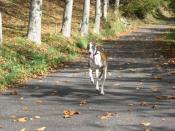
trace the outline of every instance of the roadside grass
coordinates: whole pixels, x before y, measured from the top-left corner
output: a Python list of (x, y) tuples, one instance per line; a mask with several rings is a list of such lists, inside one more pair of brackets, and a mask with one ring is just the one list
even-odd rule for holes
[(167, 33), (166, 39), (169, 41), (167, 45), (168, 45), (171, 50), (171, 54), (173, 54), (172, 57), (174, 57), (175, 55), (174, 56), (175, 52), (175, 26), (172, 26), (172, 28), (168, 34)]
[(168, 40), (172, 40), (175, 41), (175, 26), (172, 26), (172, 28), (170, 32), (169, 34), (168, 32), (167, 38)]
[(75, 48), (74, 44), (67, 40), (63, 40), (56, 36), (51, 36), (47, 38), (49, 39), (43, 39), (45, 40), (42, 44), (42, 46), (38, 46), (29, 41), (24, 38), (16, 38), (16, 40), (7, 43), (3, 43), (0, 47), (0, 90), (4, 89), (9, 85), (19, 84), (19, 83), (23, 82), (29, 78), (38, 75), (42, 75), (46, 73), (50, 70), (57, 67), (60, 63), (65, 62), (67, 62), (74, 59), (79, 51)]

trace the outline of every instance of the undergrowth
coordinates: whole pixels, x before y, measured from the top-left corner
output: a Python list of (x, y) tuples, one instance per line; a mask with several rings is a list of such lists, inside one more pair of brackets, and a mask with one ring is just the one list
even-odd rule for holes
[(171, 40), (175, 40), (175, 26), (173, 26), (170, 32), (169, 34), (168, 32), (167, 39)]
[(0, 89), (4, 89), (7, 86), (16, 83), (20, 83), (21, 81), (33, 76), (34, 74), (37, 75), (42, 75), (48, 72), (49, 69), (52, 68), (56, 67), (59, 63), (69, 61), (73, 59), (77, 54), (78, 50), (75, 48), (74, 43), (67, 40), (61, 39), (57, 36), (49, 36), (43, 40), (42, 46), (38, 46), (31, 42), (23, 38), (18, 38), (14, 41), (6, 43), (2, 43), (4, 44), (0, 46)]

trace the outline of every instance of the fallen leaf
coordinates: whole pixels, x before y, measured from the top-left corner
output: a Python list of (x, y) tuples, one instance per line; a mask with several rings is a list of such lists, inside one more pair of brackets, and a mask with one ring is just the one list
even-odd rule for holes
[(30, 118), (31, 121), (35, 119), (31, 118)]
[(40, 100), (39, 100), (38, 100), (35, 102), (40, 104), (44, 102)]
[(18, 118), (14, 115), (11, 115), (10, 118), (11, 119), (15, 119)]
[(157, 109), (161, 106), (157, 105), (153, 105), (152, 107), (153, 109)]
[(163, 118), (162, 117), (162, 121), (165, 121), (167, 119)]
[(28, 107), (23, 107), (23, 111), (29, 111)]
[(34, 116), (35, 119), (40, 119), (40, 116)]
[(70, 110), (64, 110), (64, 114), (63, 112), (64, 116), (64, 118), (70, 118), (71, 116), (80, 114), (81, 113), (76, 111)]
[(11, 95), (18, 95), (18, 93), (15, 89), (12, 93), (11, 91)]
[(19, 131), (25, 131), (27, 129), (23, 128)]
[(86, 104), (87, 104), (87, 100), (85, 99), (84, 99), (80, 101), (80, 106), (82, 106)]
[(113, 117), (114, 115), (114, 113), (108, 112), (107, 112), (99, 118), (102, 120), (107, 120)]
[(18, 120), (17, 121), (21, 123), (24, 123), (28, 121), (28, 118), (26, 117), (21, 117), (23, 118), (18, 118)]
[(151, 123), (147, 122), (143, 122), (142, 124), (141, 122), (141, 125), (146, 126), (150, 126)]
[(152, 131), (148, 128), (145, 128), (144, 131)]
[(160, 80), (162, 78), (159, 76), (154, 76), (153, 79), (157, 79)]
[(156, 96), (157, 99), (162, 100), (168, 100), (175, 99), (175, 96), (167, 95), (163, 95), (165, 96)]
[(43, 127), (35, 129), (35, 131), (43, 131), (47, 128), (46, 127)]
[(148, 106), (148, 103), (144, 101), (141, 101), (139, 105), (142, 106)]
[(120, 84), (116, 83), (115, 82), (114, 86), (120, 86)]
[(0, 128), (4, 128), (1, 124), (0, 127)]
[(154, 92), (158, 92), (158, 89), (155, 87), (154, 87), (150, 89), (152, 90), (150, 91)]
[(25, 98), (21, 97), (19, 98), (22, 100)]
[(133, 106), (135, 104), (128, 104), (129, 106)]

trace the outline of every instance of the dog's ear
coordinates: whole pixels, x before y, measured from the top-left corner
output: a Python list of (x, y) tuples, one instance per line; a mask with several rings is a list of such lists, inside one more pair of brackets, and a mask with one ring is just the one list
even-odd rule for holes
[(96, 47), (98, 51), (102, 51), (103, 53), (104, 49), (102, 46), (98, 46)]

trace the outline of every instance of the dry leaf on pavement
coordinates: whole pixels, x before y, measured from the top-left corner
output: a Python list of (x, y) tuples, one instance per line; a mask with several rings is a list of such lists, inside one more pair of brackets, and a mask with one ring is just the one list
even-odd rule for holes
[(43, 127), (35, 129), (35, 131), (43, 131), (47, 128), (46, 127)]
[(159, 76), (155, 76), (151, 78), (156, 79), (158, 80), (163, 79)]
[(23, 107), (23, 111), (29, 111), (28, 107)]
[(156, 96), (157, 99), (162, 100), (168, 100), (175, 99), (175, 96), (169, 95), (166, 95), (162, 96)]
[(26, 117), (21, 117), (23, 118), (18, 118), (17, 121), (21, 123), (24, 123), (28, 121), (28, 118)]
[(20, 131), (27, 131), (25, 130), (27, 129), (24, 128), (20, 129)]
[(15, 119), (18, 118), (14, 115), (12, 115), (8, 118), (13, 119)]
[(40, 104), (44, 102), (40, 100), (39, 100), (38, 100), (35, 102)]
[(18, 95), (18, 93), (15, 89), (12, 93), (11, 91), (11, 95)]
[(81, 113), (76, 111), (70, 110), (64, 110), (64, 114), (63, 112), (64, 116), (64, 118), (70, 118), (72, 116), (80, 114)]
[(85, 99), (84, 99), (80, 101), (80, 106), (82, 106), (86, 104), (87, 104), (87, 100)]
[(157, 109), (161, 106), (157, 105), (153, 105), (152, 107), (153, 109)]
[(144, 122), (142, 123), (141, 124), (141, 125), (146, 126), (150, 126), (151, 123), (149, 122)]
[(148, 106), (150, 104), (146, 103), (148, 102), (142, 101), (138, 104), (141, 106)]
[(35, 119), (40, 119), (40, 116), (34, 116)]
[(113, 117), (114, 115), (114, 113), (108, 112), (107, 111), (104, 115), (100, 116), (100, 119), (103, 120), (107, 120)]

